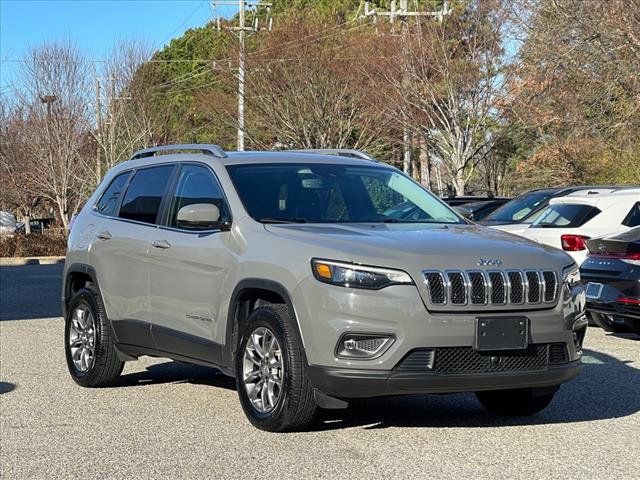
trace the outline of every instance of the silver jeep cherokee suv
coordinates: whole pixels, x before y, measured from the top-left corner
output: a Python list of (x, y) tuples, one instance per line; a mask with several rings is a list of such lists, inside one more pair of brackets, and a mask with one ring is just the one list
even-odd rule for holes
[(523, 415), (537, 413), (549, 404), (559, 385), (579, 373), (582, 342), (586, 331), (585, 300), (577, 266), (566, 253), (468, 222), (408, 176), (357, 151), (228, 152), (214, 145), (173, 145), (142, 150), (109, 171), (76, 220), (69, 238), (63, 289), (66, 358), (72, 378), (83, 387), (113, 385), (127, 361), (148, 355), (213, 366), (236, 379), (241, 404), (250, 421), (259, 428), (272, 431), (302, 429), (309, 425), (317, 408), (344, 408), (352, 398), (399, 394), (473, 392), (484, 407), (498, 414)]

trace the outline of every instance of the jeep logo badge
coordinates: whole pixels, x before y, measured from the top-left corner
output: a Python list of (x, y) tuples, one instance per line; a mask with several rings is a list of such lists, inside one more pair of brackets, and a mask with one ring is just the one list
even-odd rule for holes
[(490, 259), (480, 258), (477, 263), (478, 266), (494, 266), (498, 267), (502, 265), (502, 261), (498, 259)]

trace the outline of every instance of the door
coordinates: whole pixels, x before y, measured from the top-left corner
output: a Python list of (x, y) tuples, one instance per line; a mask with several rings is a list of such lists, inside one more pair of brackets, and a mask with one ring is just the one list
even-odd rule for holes
[(173, 191), (168, 200), (162, 224), (153, 234), (149, 251), (150, 291), (150, 320), (153, 325), (152, 330), (158, 349), (219, 364), (225, 319), (217, 318), (221, 302), (221, 287), (227, 276), (232, 259), (228, 245), (230, 233), (224, 228), (205, 227), (201, 228), (187, 227), (178, 223), (178, 211), (183, 207), (194, 204), (215, 204), (219, 209), (222, 221), (230, 219), (230, 213), (220, 185), (211, 169), (203, 164), (182, 164), (178, 173)]
[[(127, 185), (120, 185), (120, 177), (116, 177), (101, 199), (95, 207), (96, 214), (103, 217), (96, 231), (96, 235), (91, 247), (93, 262), (107, 313), (112, 322), (117, 338), (120, 343), (153, 347), (149, 322), (149, 279), (147, 254), (153, 232), (157, 227), (157, 219), (163, 197), (174, 169), (174, 165), (164, 165), (127, 172), (128, 180)], [(124, 188), (124, 194), (117, 192)], [(116, 188), (110, 191), (112, 184)]]

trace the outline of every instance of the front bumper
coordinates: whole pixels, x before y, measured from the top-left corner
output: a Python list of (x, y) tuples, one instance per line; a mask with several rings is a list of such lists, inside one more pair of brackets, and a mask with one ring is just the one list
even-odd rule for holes
[[(580, 359), (580, 346), (575, 344), (574, 334), (586, 325), (584, 318), (584, 291), (582, 286), (577, 286), (571, 291), (564, 287), (557, 305), (545, 309), (496, 312), (463, 310), (455, 312), (431, 312), (427, 310), (416, 287), (411, 285), (391, 286), (379, 291), (358, 290), (322, 284), (311, 278), (302, 281), (291, 294), (308, 364), (314, 366), (340, 369), (357, 370), (392, 371), (407, 354), (415, 349), (447, 347), (473, 347), (475, 340), (475, 330), (476, 318), (484, 316), (525, 316), (530, 319), (529, 344), (565, 343), (568, 353), (568, 362)], [(354, 359), (338, 358), (335, 353), (338, 341), (345, 333), (372, 334), (386, 334), (396, 339), (381, 356), (369, 359)]]
[(348, 399), (392, 395), (443, 393), (524, 388), (540, 388), (557, 386), (575, 377), (582, 368), (581, 361), (577, 360), (563, 365), (552, 366), (543, 371), (514, 373), (510, 372), (473, 374), (441, 375), (429, 372), (400, 372), (392, 370), (373, 370), (312, 366), (308, 366), (308, 375), (313, 387), (330, 396)]

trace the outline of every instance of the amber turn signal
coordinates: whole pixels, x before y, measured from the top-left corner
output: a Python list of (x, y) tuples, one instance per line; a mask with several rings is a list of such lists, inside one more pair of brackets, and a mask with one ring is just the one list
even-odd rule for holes
[(332, 277), (331, 269), (329, 265), (321, 263), (315, 263), (315, 267), (317, 275), (320, 277), (327, 279), (331, 279)]

